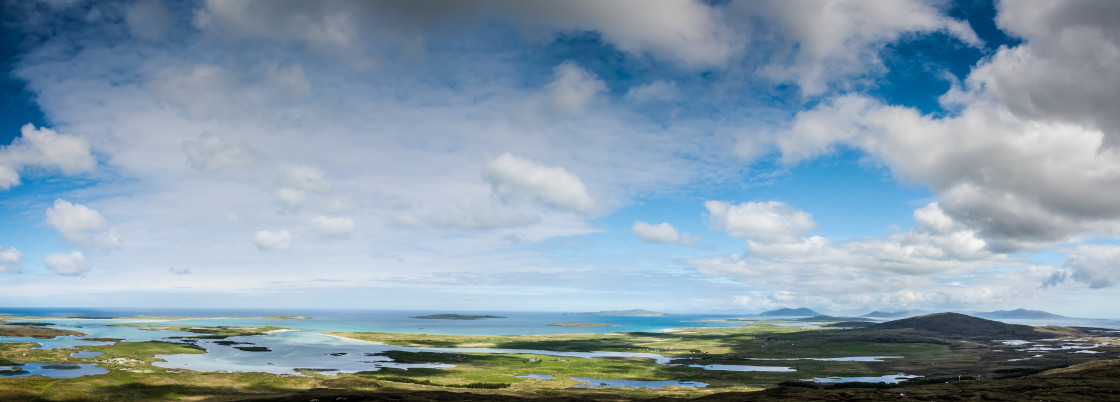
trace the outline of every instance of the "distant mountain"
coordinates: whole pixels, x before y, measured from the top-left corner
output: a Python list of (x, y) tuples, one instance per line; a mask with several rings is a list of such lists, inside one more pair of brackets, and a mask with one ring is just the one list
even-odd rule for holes
[(1038, 310), (1030, 310), (1019, 308), (1021, 309), (1009, 310), (1003, 310), (988, 312), (983, 312), (975, 313), (976, 316), (991, 319), (1062, 319), (1069, 318), (1060, 315)]
[(999, 322), (956, 313), (937, 313), (891, 321), (879, 324), (869, 328), (876, 330), (907, 329), (921, 332), (934, 334), (939, 337), (961, 339), (981, 339), (985, 340), (1008, 339), (1035, 339), (1050, 336), (1037, 331), (1032, 327), (1024, 325), (1007, 324)]
[(594, 312), (590, 312), (574, 313), (577, 315), (604, 316), (675, 316), (672, 314), (639, 309), (632, 309), (630, 310), (617, 310)]
[(790, 309), (792, 308), (783, 308), (775, 310), (768, 311), (760, 314), (762, 316), (772, 316), (774, 317), (779, 316), (783, 317), (794, 316), (821, 316), (823, 315), (810, 309), (802, 307), (804, 308)]

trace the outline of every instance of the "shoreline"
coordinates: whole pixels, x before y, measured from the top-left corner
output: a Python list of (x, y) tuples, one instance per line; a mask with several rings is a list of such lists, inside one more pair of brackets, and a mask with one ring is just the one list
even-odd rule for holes
[(343, 336), (335, 335), (327, 333), (317, 333), (315, 334), (320, 335), (341, 340), (345, 342), (364, 344), (369, 344), (389, 346), (385, 343), (380, 342), (370, 341), (345, 337)]

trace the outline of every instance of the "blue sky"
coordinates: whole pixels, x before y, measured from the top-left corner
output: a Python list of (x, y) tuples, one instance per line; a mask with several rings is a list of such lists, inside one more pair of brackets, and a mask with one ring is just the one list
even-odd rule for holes
[(48, 1), (4, 2), (0, 95), (0, 306), (283, 307), (572, 311), (641, 308), (680, 312), (752, 313), (782, 307), (809, 307), (832, 313), (912, 309), (973, 311), (1025, 307), (1075, 316), (1106, 317), (1119, 296), (1120, 122), (1114, 107), (1120, 88), (1120, 7), (1115, 2), (787, 1), (385, 1)]

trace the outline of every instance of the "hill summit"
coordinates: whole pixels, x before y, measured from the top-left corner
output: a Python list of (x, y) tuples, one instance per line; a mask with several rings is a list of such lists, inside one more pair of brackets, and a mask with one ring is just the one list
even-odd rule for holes
[(906, 329), (933, 334), (940, 337), (962, 339), (981, 339), (985, 340), (1008, 339), (1035, 339), (1048, 336), (1045, 334), (1037, 331), (1032, 327), (1024, 325), (1009, 324), (970, 316), (957, 313), (936, 313), (886, 322), (870, 327), (874, 329)]

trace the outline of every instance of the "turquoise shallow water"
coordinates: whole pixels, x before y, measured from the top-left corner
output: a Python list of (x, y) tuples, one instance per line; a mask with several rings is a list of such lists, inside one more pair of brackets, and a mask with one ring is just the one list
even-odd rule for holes
[[(208, 326), (277, 326), (295, 330), (254, 337), (233, 337), (228, 339), (268, 348), (266, 352), (240, 350), (233, 346), (216, 344), (213, 340), (196, 340), (197, 344), (207, 350), (206, 354), (162, 355), (166, 362), (157, 363), (159, 367), (205, 371), (236, 371), (296, 374), (296, 368), (329, 369), (324, 374), (372, 371), (383, 368), (450, 367), (442, 364), (404, 364), (395, 362), (380, 353), (391, 350), (455, 353), (528, 353), (576, 358), (618, 356), (651, 358), (656, 364), (669, 364), (669, 359), (653, 353), (581, 352), (456, 348), (408, 348), (335, 338), (319, 334), (326, 332), (374, 332), (499, 335), (624, 332), (659, 332), (667, 329), (706, 326), (740, 326), (748, 323), (715, 323), (702, 321), (737, 317), (725, 315), (690, 315), (659, 317), (631, 317), (515, 312), (449, 312), (465, 314), (492, 314), (507, 318), (476, 320), (419, 319), (414, 317), (447, 311), (345, 311), (314, 310), (304, 311), (277, 310), (57, 309), (0, 309), (0, 320), (16, 321), (15, 316), (40, 317), (32, 320), (53, 323), (55, 328), (74, 330), (88, 334), (84, 336), (68, 336), (47, 340), (27, 338), (0, 337), (0, 342), (34, 342), (46, 349), (73, 349), (77, 354), (85, 346), (107, 345), (111, 342), (91, 341), (82, 338), (117, 338), (129, 341), (161, 340), (179, 342), (175, 337), (198, 335), (192, 333), (110, 325), (118, 323), (139, 323)], [(30, 362), (14, 375), (43, 375), (60, 378), (101, 374), (103, 369), (90, 365), (78, 367), (49, 367)], [(794, 371), (777, 361), (748, 366), (724, 365), (689, 365), (697, 369), (733, 371)], [(608, 379), (589, 379), (588, 386), (666, 387), (670, 382), (645, 384)], [(609, 327), (555, 327), (548, 323), (579, 322), (614, 324)], [(816, 360), (875, 361), (899, 356), (856, 356)], [(1080, 324), (1088, 326), (1120, 328), (1119, 322), (1099, 320)], [(300, 315), (312, 319), (245, 318), (271, 315)], [(139, 316), (182, 317), (161, 321), (136, 318), (97, 318)], [(817, 379), (817, 381), (852, 381), (845, 378)], [(188, 317), (228, 317), (224, 318), (192, 318)]]
[[(125, 317), (141, 315), (154, 316), (201, 317), (261, 317), (273, 315), (293, 315), (313, 317), (309, 320), (275, 319), (187, 319), (174, 321), (174, 325), (208, 325), (255, 326), (271, 325), (316, 332), (383, 332), (445, 334), (510, 335), (573, 333), (630, 332), (655, 332), (670, 328), (705, 326), (737, 326), (743, 323), (714, 323), (697, 321), (732, 318), (732, 315), (687, 315), (663, 317), (626, 317), (579, 315), (553, 312), (478, 312), (432, 311), (293, 310), (197, 309), (7, 309), (0, 308), (0, 312), (14, 316), (55, 317)], [(418, 319), (413, 317), (441, 313), (454, 313), (475, 315), (484, 314), (498, 315), (506, 318), (475, 320)], [(548, 323), (579, 322), (613, 324), (618, 326), (606, 327), (555, 327)], [(81, 324), (94, 324), (108, 320), (74, 320)]]

